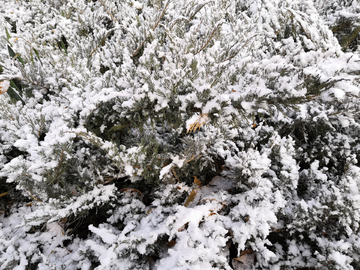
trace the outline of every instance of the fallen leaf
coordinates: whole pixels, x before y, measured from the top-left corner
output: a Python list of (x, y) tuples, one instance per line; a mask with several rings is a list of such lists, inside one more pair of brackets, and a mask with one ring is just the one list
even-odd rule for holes
[(217, 213), (213, 212), (209, 214), (208, 217), (215, 215), (217, 215)]
[(137, 190), (139, 189), (131, 188), (124, 188), (119, 191), (123, 192), (127, 192), (131, 194), (134, 193), (139, 193), (137, 194), (142, 195), (141, 191)]
[(187, 198), (184, 204), (185, 207), (187, 207), (195, 198), (198, 191), (198, 188), (197, 188), (193, 190), (192, 190), (190, 194)]
[(167, 247), (172, 248), (174, 245), (175, 247), (176, 241), (174, 240), (169, 241), (166, 245)]
[(187, 229), (189, 222), (186, 222), (182, 227), (178, 229), (178, 232), (180, 232)]
[(0, 196), (1, 197), (5, 196), (11, 192), (3, 192), (5, 193), (1, 193)]
[(253, 269), (253, 266), (255, 262), (256, 252), (255, 252), (251, 249), (250, 249), (242, 252), (239, 257), (235, 258), (233, 258), (232, 262), (234, 270), (248, 270)]
[(195, 176), (194, 177), (194, 184), (195, 184), (200, 187), (202, 184), (200, 180)]

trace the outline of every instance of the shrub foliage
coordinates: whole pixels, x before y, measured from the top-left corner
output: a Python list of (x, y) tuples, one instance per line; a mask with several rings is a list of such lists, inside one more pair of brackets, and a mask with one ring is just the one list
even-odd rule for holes
[(89, 0), (12, 0), (2, 4), (0, 20), (0, 238), (0, 269), (308, 269), (359, 269), (360, 265), (360, 140), (359, 101), (360, 69), (360, 16), (357, 1), (331, 0), (222, 0), (206, 1), (184, 0), (141, 0), (137, 1)]

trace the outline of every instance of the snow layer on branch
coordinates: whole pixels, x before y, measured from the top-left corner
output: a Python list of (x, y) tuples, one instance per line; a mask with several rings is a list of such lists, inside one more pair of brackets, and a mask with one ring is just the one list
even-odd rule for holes
[(236, 269), (245, 260), (245, 267), (257, 269), (308, 268), (359, 269), (360, 190), (359, 89), (359, 9), (356, 1), (295, 0), (163, 1), (73, 1), (35, 0), (31, 1), (9, 1), (1, 7), (0, 26), (0, 84), (3, 92), (0, 99), (0, 269), (61, 269)]

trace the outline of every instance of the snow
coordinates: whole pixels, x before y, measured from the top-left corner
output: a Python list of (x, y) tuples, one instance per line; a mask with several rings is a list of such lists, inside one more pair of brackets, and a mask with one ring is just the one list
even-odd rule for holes
[[(63, 5), (56, 1), (12, 1), (3, 6), (0, 27), (4, 38), (0, 39), (0, 183), (0, 248), (0, 269), (25, 269), (29, 267), (44, 269), (239, 269), (325, 268), (330, 264), (336, 269), (353, 270), (360, 259), (356, 252), (359, 245), (360, 204), (359, 133), (358, 104), (360, 59), (357, 46), (342, 48), (336, 36), (346, 35), (335, 26), (344, 18), (356, 21), (358, 17), (356, 1), (344, 6), (338, 1), (257, 1), (204, 1), (184, 0), (164, 2), (158, 1), (79, 1)], [(67, 49), (59, 45), (60, 40), (66, 39)]]
[(10, 85), (10, 81), (8, 80), (4, 80), (0, 81), (0, 94), (2, 94), (6, 93)]
[(350, 258), (347, 256), (335, 251), (336, 252), (331, 253), (329, 256), (330, 259), (335, 261), (340, 267), (347, 268), (346, 265), (346, 264), (349, 260)]
[(178, 156), (173, 156), (171, 157), (172, 161), (169, 165), (163, 167), (160, 172), (159, 179), (163, 179), (166, 174), (168, 174), (173, 167), (176, 166), (179, 168), (181, 168), (183, 165), (185, 161), (185, 159), (182, 159)]
[(111, 230), (108, 230), (104, 228), (97, 228), (92, 225), (90, 225), (89, 228), (89, 230), (93, 232), (95, 234), (99, 235), (104, 242), (110, 244), (114, 243), (115, 242), (117, 238), (116, 237), (112, 232)]

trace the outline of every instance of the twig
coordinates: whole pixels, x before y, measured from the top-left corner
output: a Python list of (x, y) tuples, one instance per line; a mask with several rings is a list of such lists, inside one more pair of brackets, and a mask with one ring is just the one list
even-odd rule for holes
[(31, 197), (36, 201), (40, 202), (44, 202), (43, 201), (39, 199), (32, 195), (30, 191), (28, 190), (26, 190)]
[(103, 4), (101, 0), (98, 0), (103, 6), (106, 11), (117, 24), (117, 21), (113, 16), (106, 8), (104, 4)]
[(82, 13), (77, 7), (73, 5), (73, 6), (77, 11), (83, 15), (83, 11)]
[(41, 116), (40, 125), (38, 132), (38, 139), (40, 139), (42, 128), (43, 130), (43, 126), (45, 121), (45, 117)]
[(195, 15), (207, 4), (211, 2), (207, 2), (205, 3), (197, 9), (194, 13), (188, 20), (189, 21), (191, 21), (195, 16)]
[(100, 42), (96, 47), (90, 54), (90, 58), (94, 53), (100, 46), (109, 36), (115, 29), (111, 29), (106, 35)]
[(289, 9), (288, 8), (288, 12), (291, 13), (292, 17), (293, 18), (294, 18), (299, 25), (301, 29), (305, 34), (308, 39), (312, 41), (313, 41), (310, 35), (306, 32), (302, 23), (302, 22), (297, 19), (295, 14)]
[(172, 166), (171, 171), (173, 175), (180, 184), (181, 182), (178, 176), (177, 175), (176, 171), (174, 167), (173, 168)]
[(161, 19), (164, 15), (166, 10), (169, 5), (171, 0), (168, 0), (168, 1), (164, 8), (162, 13), (153, 29), (153, 31), (156, 29)]
[(107, 177), (109, 178), (104, 178), (105, 181), (100, 181), (99, 179), (98, 183), (105, 185), (111, 182), (117, 178), (111, 177)]
[(131, 57), (132, 58), (134, 58), (138, 53), (138, 52), (142, 47), (147, 40), (150, 35), (148, 35), (138, 48), (136, 50)]
[(17, 78), (21, 80), (23, 79), (27, 82), (33, 85), (44, 88), (44, 89), (49, 90), (50, 88), (50, 87), (38, 84), (30, 79), (25, 73), (24, 71), (23, 74), (23, 78)]
[[(155, 31), (155, 30), (159, 24), (159, 23), (161, 19), (164, 15), (166, 10), (169, 5), (171, 0), (169, 0), (165, 6), (162, 13), (159, 18), (156, 24), (153, 28), (152, 30)], [(151, 34), (147, 35), (143, 42), (141, 44), (135, 51), (131, 57), (132, 58), (133, 58), (137, 55), (139, 51), (145, 43), (150, 36), (150, 35)]]
[(245, 47), (249, 42), (250, 40), (257, 36), (257, 34), (248, 39), (242, 47), (233, 55), (221, 62), (222, 63), (232, 59), (233, 58), (239, 53), (241, 49)]
[(205, 44), (199, 51), (195, 53), (195, 55), (199, 53), (204, 49), (205, 49), (205, 48), (208, 44), (215, 34), (215, 33), (222, 24), (221, 22), (214, 30)]

